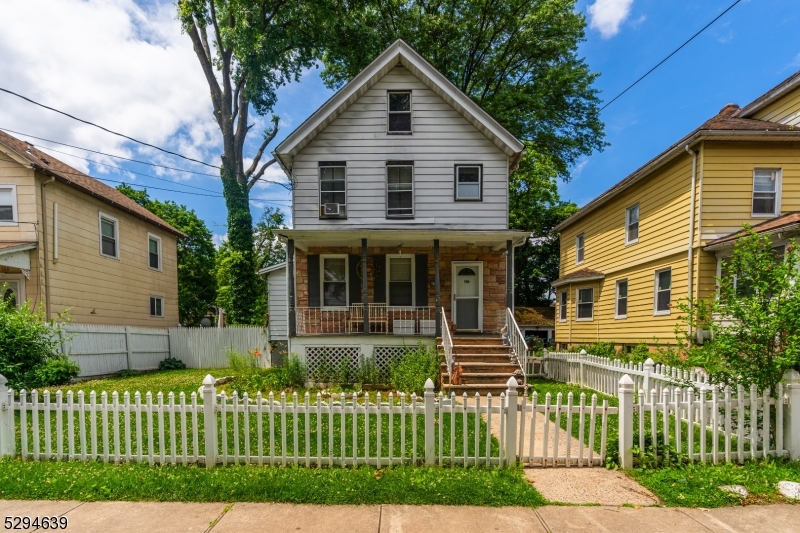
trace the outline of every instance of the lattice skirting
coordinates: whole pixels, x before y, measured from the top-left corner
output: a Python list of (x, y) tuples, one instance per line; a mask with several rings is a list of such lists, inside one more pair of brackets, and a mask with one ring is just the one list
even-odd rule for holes
[(373, 352), (374, 362), (384, 376), (388, 376), (391, 365), (394, 361), (402, 358), (409, 349), (408, 347), (402, 346), (375, 346)]
[(306, 361), (309, 378), (315, 381), (329, 381), (334, 376), (342, 374), (345, 369), (349, 375), (354, 375), (358, 367), (361, 351), (359, 346), (329, 346), (327, 347), (306, 347)]

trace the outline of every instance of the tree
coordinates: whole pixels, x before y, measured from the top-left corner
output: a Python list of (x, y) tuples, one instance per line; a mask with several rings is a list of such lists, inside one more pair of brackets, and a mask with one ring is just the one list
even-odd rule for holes
[(268, 115), (274, 107), (277, 87), (299, 78), (302, 69), (311, 67), (319, 53), (319, 46), (327, 24), (342, 17), (335, 12), (335, 0), (179, 0), (178, 9), (183, 28), (190, 39), (209, 87), (214, 117), (222, 136), (223, 150), (220, 174), (228, 213), (228, 244), (235, 254), (231, 256), (232, 296), (229, 317), (232, 323), (256, 323), (260, 320), (256, 308), (258, 297), (252, 219), (249, 207), (249, 192), (276, 160), (261, 161), (265, 150), (278, 132), (278, 117), (273, 115), (271, 128), (264, 131), (263, 139), (250, 164), (245, 168), (244, 148), (246, 137), (253, 126), (249, 118), (251, 107), (260, 116)]
[(151, 199), (146, 190), (137, 190), (124, 183), (117, 187), (118, 190), (186, 235), (186, 238), (179, 238), (177, 244), (179, 308), (180, 323), (185, 326), (198, 326), (200, 321), (215, 304), (216, 294), (215, 259), (216, 252), (212, 240), (212, 233), (194, 211), (172, 201), (163, 201)]
[[(736, 241), (731, 255), (724, 260), (722, 274), (718, 279), (719, 297), (698, 301), (685, 301), (678, 305), (684, 316), (684, 326), (676, 328), (681, 344), (686, 348), (686, 356), (688, 364), (702, 364), (720, 383), (755, 385), (761, 390), (769, 388), (774, 394), (786, 371), (800, 365), (800, 289), (797, 284), (800, 253), (793, 239), (784, 251), (774, 249), (769, 236), (757, 234), (745, 225), (745, 234)], [(712, 330), (712, 341), (695, 347), (688, 335), (689, 326)]]
[(597, 90), (592, 86), (597, 76), (577, 54), (577, 46), (584, 39), (585, 19), (575, 8), (575, 0), (445, 0), (434, 2), (419, 0), (376, 0), (358, 17), (351, 18), (337, 34), (332, 36), (323, 56), (326, 67), (322, 77), (328, 86), (335, 88), (352, 78), (395, 39), (402, 38), (525, 144), (525, 155), (509, 183), (509, 227), (531, 231), (531, 241), (517, 251), (516, 268), (517, 302), (527, 305), (547, 303), (551, 293), (549, 283), (558, 276), (559, 242), (552, 228), (576, 210), (576, 205), (560, 200), (556, 184), (558, 178), (569, 180), (569, 170), (580, 158), (604, 147), (603, 125), (599, 119)]
[(253, 229), (255, 239), (256, 271), (286, 261), (286, 249), (279, 241), (275, 234), (275, 230), (285, 228), (285, 215), (279, 210), (275, 208), (269, 207), (264, 210), (260, 219), (256, 224)]

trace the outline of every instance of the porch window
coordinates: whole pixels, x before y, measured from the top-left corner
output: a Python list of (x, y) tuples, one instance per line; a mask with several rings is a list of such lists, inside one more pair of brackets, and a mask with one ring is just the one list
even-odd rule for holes
[(164, 317), (163, 298), (159, 296), (150, 296), (150, 316), (155, 317)]
[(616, 288), (616, 297), (615, 318), (627, 318), (628, 298), (628, 279), (617, 281)]
[(100, 252), (102, 256), (119, 259), (119, 250), (118, 246), (119, 234), (119, 227), (117, 219), (100, 213)]
[(665, 315), (670, 313), (671, 289), (671, 268), (661, 269), (655, 272), (655, 280), (654, 315)]
[(413, 217), (414, 213), (413, 196), (413, 163), (409, 162), (396, 162), (390, 161), (387, 165), (387, 217)]
[(577, 290), (577, 307), (576, 320), (581, 321), (581, 320), (588, 321), (593, 320), (593, 288), (583, 288)]
[(776, 216), (780, 213), (779, 200), (780, 170), (776, 169), (754, 169), (752, 205), (752, 217)]
[(388, 133), (393, 134), (409, 134), (412, 132), (411, 121), (411, 91), (388, 92)]
[(322, 273), (323, 307), (343, 307), (347, 306), (348, 285), (347, 280), (347, 256), (336, 256), (326, 257), (322, 256)]
[(24, 299), (20, 289), (24, 287), (24, 283), (20, 280), (12, 280), (0, 278), (0, 289), (4, 289), (2, 295), (2, 301), (9, 302), (13, 305), (18, 307), (22, 304)]
[(479, 201), (482, 199), (482, 165), (455, 165), (455, 178), (456, 182), (455, 193), (455, 199), (458, 201), (466, 200)]
[(148, 263), (150, 268), (156, 270), (160, 271), (162, 267), (161, 260), (161, 239), (154, 235), (148, 233)]
[(0, 185), (0, 226), (4, 223), (14, 223), (17, 221), (16, 196), (16, 185)]
[(567, 321), (567, 291), (563, 291), (560, 295), (559, 319), (561, 321)]
[(576, 264), (581, 264), (584, 262), (585, 252), (585, 238), (584, 234), (576, 236)]
[(346, 162), (319, 162), (320, 203), (319, 214), (320, 218), (346, 218)]
[(638, 242), (639, 234), (639, 203), (626, 209), (626, 232), (625, 243), (630, 244)]
[(414, 292), (413, 281), (413, 258), (409, 256), (407, 257), (388, 257), (388, 306), (405, 306), (409, 307), (413, 305), (413, 296)]

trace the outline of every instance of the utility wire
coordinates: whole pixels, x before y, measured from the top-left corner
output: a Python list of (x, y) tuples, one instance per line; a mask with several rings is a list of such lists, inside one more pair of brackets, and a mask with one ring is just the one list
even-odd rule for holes
[(740, 0), (735, 0), (731, 5), (697, 32), (672, 52), (657, 64), (608, 102), (603, 105), (598, 111), (598, 113), (602, 111), (626, 93), (659, 67), (687, 45), (723, 16), (742, 1)]
[(95, 127), (112, 134), (134, 142), (160, 151), (172, 155), (213, 168), (219, 169), (219, 166), (213, 165), (160, 147), (114, 131), (89, 121), (77, 117), (65, 112), (43, 104), (10, 90), (0, 87), (0, 91), (17, 97), (43, 108), (60, 114), (85, 124)]

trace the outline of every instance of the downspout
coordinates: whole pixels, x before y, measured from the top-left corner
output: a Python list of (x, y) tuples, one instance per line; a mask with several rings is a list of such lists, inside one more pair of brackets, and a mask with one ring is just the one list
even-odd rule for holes
[(41, 187), (42, 231), (44, 261), (44, 278), (45, 300), (45, 314), (48, 321), (51, 319), (51, 309), (50, 288), (49, 279), (50, 281), (49, 268), (48, 239), (46, 207), (46, 195), (45, 186), (51, 184), (56, 180), (54, 176), (48, 180), (42, 182)]
[[(687, 289), (690, 308), (692, 304), (694, 271), (693, 264), (694, 256), (693, 252), (694, 242), (695, 216), (696, 188), (697, 152), (690, 150), (688, 143), (684, 148), (692, 157), (691, 189), (690, 196), (690, 209), (689, 230), (687, 259), (688, 263), (687, 274)], [(690, 322), (688, 329), (688, 334), (691, 338), (692, 332), (692, 326)]]

